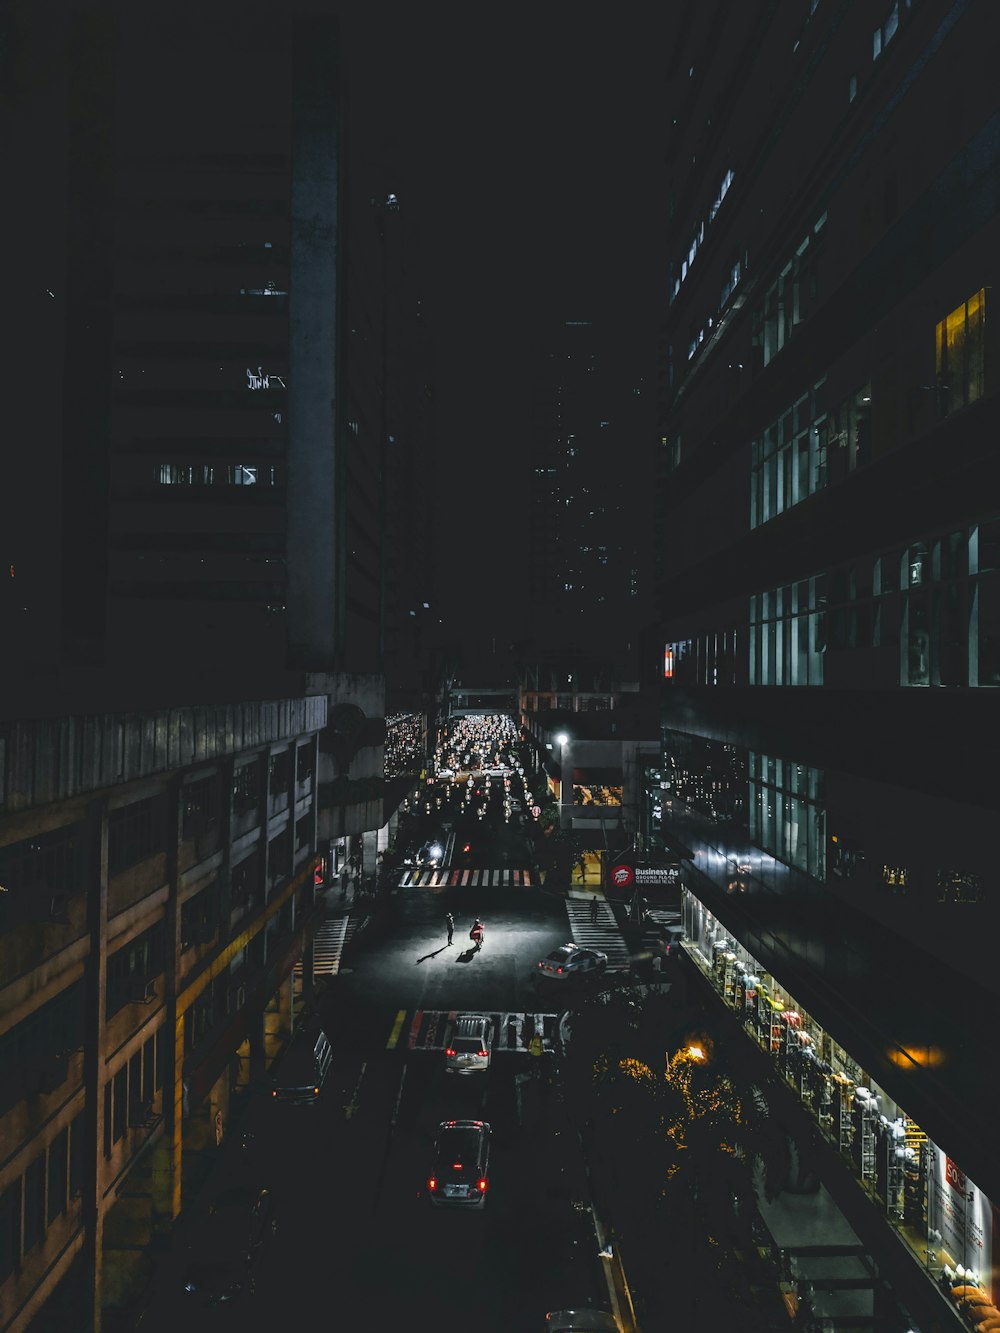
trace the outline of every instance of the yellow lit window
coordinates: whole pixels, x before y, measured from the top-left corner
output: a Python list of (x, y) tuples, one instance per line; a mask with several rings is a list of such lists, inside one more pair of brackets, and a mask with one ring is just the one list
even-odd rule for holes
[(975, 401), (983, 395), (985, 360), (985, 291), (981, 289), (936, 325), (935, 367), (942, 411), (948, 413)]

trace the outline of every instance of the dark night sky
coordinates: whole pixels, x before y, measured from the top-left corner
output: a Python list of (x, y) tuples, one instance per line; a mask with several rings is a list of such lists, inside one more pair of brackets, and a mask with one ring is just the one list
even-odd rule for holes
[(400, 201), (416, 220), (421, 236), (423, 283), (432, 323), (438, 414), (440, 519), (452, 553), (471, 534), (472, 556), (445, 558), (455, 606), (484, 627), (495, 621), (501, 636), (518, 633), (516, 609), (505, 619), (498, 607), (528, 574), (516, 534), (501, 561), (494, 558), (498, 533), (519, 530), (517, 509), (527, 461), (528, 389), (534, 333), (545, 320), (592, 319), (611, 321), (649, 366), (666, 279), (666, 256), (658, 242), (664, 187), (662, 165), (664, 74), (677, 4), (600, 13), (576, 5), (523, 3), (494, 8), (447, 3), (401, 7), (376, 3), (339, 6), (349, 59), (353, 153), (407, 163)]

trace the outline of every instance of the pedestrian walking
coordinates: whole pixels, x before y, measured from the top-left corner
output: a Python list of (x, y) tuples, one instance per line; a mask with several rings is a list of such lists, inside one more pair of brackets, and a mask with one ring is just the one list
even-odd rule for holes
[(599, 913), (599, 901), (596, 895), (592, 897), (590, 918), (592, 924), (597, 924)]
[(537, 1079), (541, 1077), (544, 1052), (543, 1038), (537, 1030), (533, 1034), (528, 1044), (528, 1054), (533, 1057), (532, 1064), (532, 1078)]
[(447, 939), (447, 943), (450, 947), (453, 943), (454, 921), (453, 916), (449, 911), (446, 915)]

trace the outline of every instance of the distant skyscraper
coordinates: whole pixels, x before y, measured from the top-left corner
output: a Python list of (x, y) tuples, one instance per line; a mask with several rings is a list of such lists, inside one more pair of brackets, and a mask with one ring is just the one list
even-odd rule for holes
[(639, 552), (648, 527), (649, 488), (640, 479), (654, 425), (652, 392), (642, 366), (628, 363), (614, 344), (613, 333), (589, 321), (567, 321), (542, 338), (533, 379), (530, 473), (528, 490), (530, 570), (529, 586), (531, 635), (537, 645), (583, 646), (599, 641), (603, 652), (632, 640), (639, 621)]

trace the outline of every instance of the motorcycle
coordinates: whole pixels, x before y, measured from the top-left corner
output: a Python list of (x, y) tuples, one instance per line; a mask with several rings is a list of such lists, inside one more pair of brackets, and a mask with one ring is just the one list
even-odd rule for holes
[(475, 946), (475, 951), (480, 951), (484, 942), (484, 930), (482, 926), (476, 925), (470, 931), (470, 938), (473, 942)]

